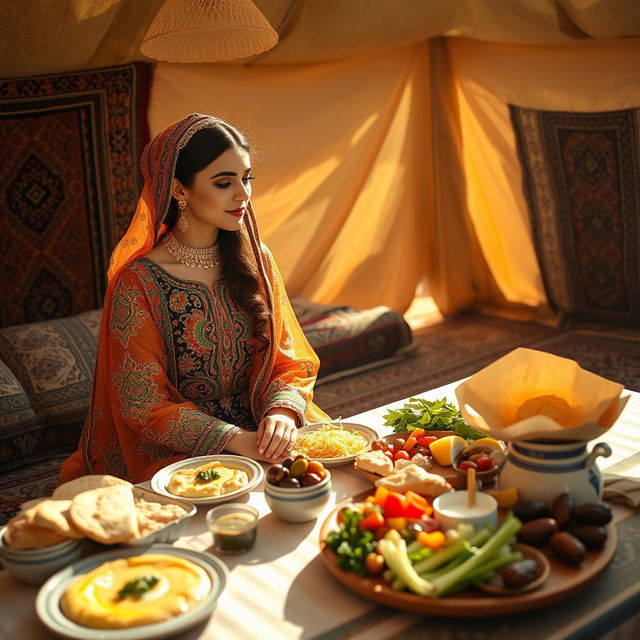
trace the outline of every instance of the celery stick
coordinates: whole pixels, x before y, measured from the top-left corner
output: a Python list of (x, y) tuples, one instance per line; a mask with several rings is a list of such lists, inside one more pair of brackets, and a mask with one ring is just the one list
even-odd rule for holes
[[(495, 556), (500, 550), (517, 532), (523, 524), (510, 512), (498, 529), (480, 549), (475, 554), (460, 565), (445, 574), (439, 576), (432, 581), (433, 586), (439, 595), (454, 588), (456, 584), (467, 579), (468, 575), (480, 566)], [(432, 558), (427, 559), (425, 563), (433, 559), (433, 555)]]
[(475, 533), (469, 540), (469, 544), (477, 547), (483, 545), (491, 536), (494, 532), (487, 528), (483, 528), (483, 529)]
[(469, 574), (466, 580), (473, 582), (477, 582), (478, 580), (477, 576), (488, 570), (496, 570), (513, 562), (520, 561), (523, 557), (521, 552), (517, 551), (518, 552), (512, 552), (495, 557), (491, 560), (481, 565)]
[(431, 581), (434, 578), (445, 573), (458, 566), (468, 559), (474, 552), (470, 549), (469, 549), (462, 552), (455, 558), (443, 566), (436, 570), (419, 574), (423, 579)]
[(410, 544), (407, 545), (407, 553), (410, 554), (424, 548), (422, 544), (417, 540), (413, 540)]
[(462, 539), (449, 546), (440, 548), (429, 557), (415, 564), (414, 569), (418, 574), (422, 574), (434, 570), (448, 562), (464, 551), (470, 548), (469, 541)]
[(406, 544), (403, 538), (394, 541), (392, 537), (385, 537), (379, 541), (379, 549), (384, 558), (387, 565), (396, 575), (400, 579), (405, 583), (408, 589), (422, 596), (430, 596), (434, 595), (434, 590), (431, 583), (422, 579), (414, 570), (408, 558), (406, 551)]
[[(463, 590), (468, 587), (472, 584), (472, 582), (467, 580), (463, 580), (450, 589), (440, 594), (442, 596), (451, 595), (458, 592)], [(497, 572), (489, 569), (482, 572), (478, 574), (478, 579), (474, 580), (473, 583), (479, 582), (485, 582), (490, 580), (494, 578)]]

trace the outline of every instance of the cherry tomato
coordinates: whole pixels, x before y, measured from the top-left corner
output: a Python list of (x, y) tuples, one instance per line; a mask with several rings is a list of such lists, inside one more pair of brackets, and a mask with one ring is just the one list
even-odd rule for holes
[(438, 438), (434, 436), (424, 436), (420, 438), (417, 440), (418, 444), (425, 447), (429, 447), (431, 443), (437, 440)]
[(488, 456), (479, 459), (476, 461), (477, 469), (480, 471), (484, 471), (492, 469), (495, 465), (494, 460)]
[(398, 450), (394, 455), (394, 460), (405, 459), (403, 460), (408, 460), (410, 459), (410, 455), (407, 451), (403, 450)]
[(487, 454), (483, 452), (479, 452), (471, 455), (467, 458), (475, 462), (479, 459), (486, 457), (487, 457)]
[(470, 460), (466, 460), (462, 462), (461, 462), (458, 467), (460, 470), (465, 471), (471, 468), (476, 469), (477, 469), (477, 464), (474, 462)]
[(396, 448), (394, 444), (391, 443), (387, 445), (387, 450), (391, 452), (393, 454), (394, 452), (395, 454)]
[(392, 462), (394, 459), (394, 453), (390, 451), (384, 451), (384, 455), (387, 456)]

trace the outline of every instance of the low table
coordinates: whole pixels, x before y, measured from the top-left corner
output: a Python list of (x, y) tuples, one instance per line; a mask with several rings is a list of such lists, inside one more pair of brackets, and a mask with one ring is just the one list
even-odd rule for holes
[[(372, 486), (351, 467), (332, 468), (334, 499), (316, 521), (291, 525), (280, 521), (270, 512), (260, 489), (242, 499), (256, 507), (261, 514), (257, 544), (251, 552), (237, 556), (220, 556), (230, 569), (230, 580), (208, 623), (179, 635), (180, 639), (233, 640), (307, 638), (366, 640), (393, 638), (412, 640), (471, 637), (475, 640), (554, 639), (566, 638), (591, 640), (600, 637), (640, 610), (640, 517), (629, 508), (612, 505), (619, 538), (618, 550), (612, 564), (594, 584), (576, 597), (546, 609), (518, 615), (514, 618), (472, 619), (454, 619), (420, 616), (390, 609), (355, 595), (335, 580), (324, 567), (319, 556), (318, 532), (321, 524), (334, 505)], [(47, 631), (37, 618), (34, 605), (37, 589), (15, 581), (4, 571), (0, 571), (0, 639), (45, 640), (56, 637)], [(614, 467), (621, 472), (638, 461), (640, 444), (640, 394), (627, 391), (632, 397), (615, 427), (603, 438), (613, 449), (613, 457), (598, 460), (603, 469)], [(211, 552), (211, 538), (204, 519), (207, 508), (201, 507), (175, 546)], [(349, 418), (349, 422), (358, 422), (374, 428), (383, 436), (390, 432), (381, 419), (388, 408), (403, 405), (399, 402)], [(431, 400), (446, 397), (455, 403), (455, 383), (420, 395)]]

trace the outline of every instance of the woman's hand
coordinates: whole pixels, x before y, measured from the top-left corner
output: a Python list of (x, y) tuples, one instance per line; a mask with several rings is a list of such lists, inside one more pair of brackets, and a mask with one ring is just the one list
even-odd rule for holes
[(259, 453), (256, 438), (256, 431), (241, 430), (229, 439), (225, 446), (225, 451), (252, 459), (266, 462), (271, 464), (281, 462), (282, 458), (269, 457), (264, 454)]
[(274, 458), (278, 459), (291, 452), (297, 437), (296, 414), (293, 410), (285, 408), (275, 408), (268, 411), (260, 423), (257, 436), (257, 445), (259, 453), (269, 458)]

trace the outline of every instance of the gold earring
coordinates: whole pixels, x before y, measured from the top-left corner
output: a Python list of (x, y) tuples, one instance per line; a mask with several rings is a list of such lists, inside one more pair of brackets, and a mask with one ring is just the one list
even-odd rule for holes
[(189, 225), (188, 220), (185, 213), (186, 204), (186, 200), (178, 200), (179, 213), (179, 217), (177, 223), (177, 228), (182, 232), (186, 232)]

